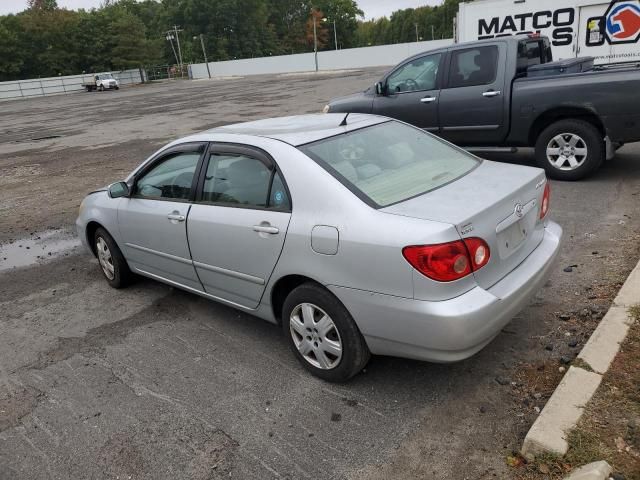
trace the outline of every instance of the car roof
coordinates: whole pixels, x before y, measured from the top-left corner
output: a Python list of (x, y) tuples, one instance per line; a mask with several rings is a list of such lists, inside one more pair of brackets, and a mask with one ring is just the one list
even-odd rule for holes
[[(374, 115), (353, 113), (349, 114), (311, 114), (273, 118), (222, 126), (206, 131), (201, 134), (207, 136), (211, 134), (211, 141), (215, 141), (215, 134), (232, 134), (264, 137), (282, 141), (294, 146), (298, 146), (351, 131), (385, 122), (391, 120), (385, 117)], [(346, 125), (341, 125), (346, 116)]]

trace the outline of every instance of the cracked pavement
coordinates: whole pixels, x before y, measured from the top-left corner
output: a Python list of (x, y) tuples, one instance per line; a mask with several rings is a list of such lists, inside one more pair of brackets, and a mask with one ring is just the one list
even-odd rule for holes
[[(309, 376), (290, 353), (279, 328), (229, 308), (143, 278), (127, 290), (112, 291), (102, 278), (96, 261), (75, 248), (56, 253), (47, 230), (71, 229), (81, 199), (88, 191), (120, 178), (170, 139), (214, 126), (245, 120), (320, 110), (328, 98), (365, 88), (379, 77), (381, 68), (319, 76), (269, 76), (218, 81), (179, 82), (130, 88), (115, 92), (70, 95), (1, 103), (0, 141), (0, 479), (164, 479), (267, 478), (368, 479), (375, 478), (484, 479), (513, 477), (504, 460), (519, 444), (549, 395), (522, 373), (543, 372), (551, 390), (562, 357), (573, 358), (599, 320), (580, 311), (605, 311), (619, 285), (640, 257), (640, 145), (627, 145), (591, 179), (575, 183), (553, 182), (551, 215), (565, 229), (565, 245), (550, 281), (494, 342), (473, 359), (454, 365), (439, 365), (389, 358), (373, 358), (365, 372), (346, 385), (331, 385)], [(3, 253), (33, 237), (44, 237), (41, 255), (22, 267), (2, 269)], [(496, 160), (533, 164), (530, 151), (513, 156), (494, 156)], [(60, 138), (30, 141), (45, 134), (60, 134)]]

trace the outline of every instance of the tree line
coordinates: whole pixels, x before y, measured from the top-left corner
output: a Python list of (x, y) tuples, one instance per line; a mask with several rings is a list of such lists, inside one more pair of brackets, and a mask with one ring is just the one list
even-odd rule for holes
[[(76, 11), (59, 8), (55, 0), (29, 0), (28, 9), (18, 14), (0, 16), (0, 81), (125, 69), (143, 66), (177, 64), (180, 51), (184, 63), (198, 63), (204, 61), (200, 40), (201, 34), (210, 61), (300, 53), (313, 51), (315, 22), (318, 50), (337, 48), (346, 48), (452, 37), (453, 20), (461, 0), (445, 0), (441, 6), (399, 10), (390, 16), (368, 21), (363, 21), (363, 12), (354, 0), (104, 0), (100, 8)], [(179, 48), (174, 34), (170, 34), (175, 25), (178, 31)]]

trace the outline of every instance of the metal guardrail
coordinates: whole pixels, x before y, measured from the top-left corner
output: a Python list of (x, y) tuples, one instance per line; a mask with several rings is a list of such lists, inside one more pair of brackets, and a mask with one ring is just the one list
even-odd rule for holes
[[(6, 99), (23, 98), (72, 93), (84, 91), (83, 83), (96, 74), (83, 74), (70, 76), (35, 79), (6, 82), (0, 82), (0, 100)], [(111, 72), (113, 76), (119, 80), (121, 86), (136, 84), (141, 83), (145, 80), (145, 74), (144, 70), (136, 69), (117, 72)]]

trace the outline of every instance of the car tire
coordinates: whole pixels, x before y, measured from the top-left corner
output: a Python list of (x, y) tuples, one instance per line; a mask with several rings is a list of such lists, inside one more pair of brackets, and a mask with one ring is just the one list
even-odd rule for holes
[(104, 86), (102, 85), (101, 84), (98, 88), (99, 91), (102, 92), (104, 91)]
[(549, 177), (559, 180), (573, 181), (582, 179), (592, 174), (602, 165), (605, 157), (605, 142), (597, 128), (590, 123), (582, 120), (569, 119), (558, 121), (549, 126), (539, 135), (535, 147), (535, 154), (538, 165), (546, 171)]
[(345, 382), (360, 372), (368, 362), (370, 353), (365, 341), (351, 315), (342, 303), (326, 289), (315, 283), (305, 283), (292, 291), (285, 300), (282, 312), (282, 324), (284, 333), (294, 354), (306, 369), (315, 376), (330, 382)]
[(121, 251), (109, 233), (104, 229), (100, 227), (96, 231), (94, 235), (94, 250), (98, 259), (101, 271), (110, 286), (117, 289), (124, 288), (132, 282), (134, 275), (131, 271)]

